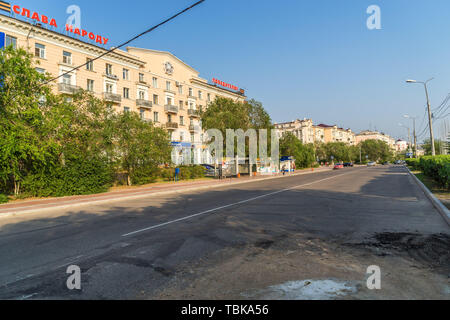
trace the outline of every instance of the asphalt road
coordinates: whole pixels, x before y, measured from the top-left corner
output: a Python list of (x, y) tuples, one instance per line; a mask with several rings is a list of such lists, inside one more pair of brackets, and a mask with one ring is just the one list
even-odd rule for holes
[[(403, 167), (375, 167), (346, 169), (224, 187), (208, 191), (194, 191), (144, 199), (116, 202), (110, 205), (94, 205), (58, 212), (43, 212), (15, 218), (0, 219), (0, 299), (250, 299), (292, 298), (290, 291), (273, 292), (273, 287), (292, 281), (307, 281), (307, 286), (317, 280), (349, 284), (349, 291), (331, 298), (348, 299), (450, 299), (450, 229)], [(383, 289), (373, 291), (366, 288), (367, 268), (371, 265), (381, 266)], [(66, 286), (68, 265), (78, 265), (82, 271), (82, 290), (69, 291)], [(307, 295), (296, 295), (298, 299), (311, 297)]]

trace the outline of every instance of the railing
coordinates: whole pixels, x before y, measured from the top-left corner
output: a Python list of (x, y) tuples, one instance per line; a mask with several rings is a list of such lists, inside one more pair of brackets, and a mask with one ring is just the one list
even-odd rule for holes
[(167, 123), (166, 123), (165, 127), (168, 129), (178, 129), (179, 126), (178, 123), (169, 122)]
[(152, 108), (152, 102), (147, 100), (141, 99), (137, 99), (136, 101), (136, 105), (142, 107), (148, 108)]
[(122, 97), (120, 95), (112, 93), (106, 92), (103, 95), (104, 99), (107, 101), (120, 103), (122, 101)]
[(192, 125), (190, 125), (189, 128), (190, 131), (193, 132), (199, 132), (200, 130), (200, 126)]
[(59, 82), (58, 87), (59, 92), (65, 93), (74, 94), (81, 90), (81, 88), (77, 86), (69, 84), (64, 83), (60, 83)]
[(197, 110), (192, 109), (188, 109), (188, 115), (194, 117), (200, 117), (200, 112)]
[(178, 113), (179, 109), (177, 106), (170, 105), (166, 105), (165, 107), (165, 111), (169, 113)]
[(117, 75), (105, 73), (104, 76), (105, 76), (110, 79), (116, 80), (120, 80), (119, 79)]

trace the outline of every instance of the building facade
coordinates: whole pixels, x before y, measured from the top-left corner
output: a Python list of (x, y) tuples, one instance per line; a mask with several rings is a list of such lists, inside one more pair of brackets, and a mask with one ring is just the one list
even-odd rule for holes
[(351, 129), (343, 129), (336, 126), (332, 126), (321, 124), (316, 126), (311, 119), (305, 119), (303, 120), (297, 120), (290, 122), (275, 124), (274, 126), (278, 133), (279, 137), (281, 137), (288, 132), (292, 133), (305, 144), (341, 142), (351, 145), (355, 145), (356, 141), (355, 135)]
[[(53, 91), (69, 97), (82, 88), (111, 104), (117, 112), (138, 112), (143, 120), (151, 122), (169, 131), (174, 149), (174, 160), (178, 161), (184, 157), (191, 157), (191, 162), (204, 163), (208, 161), (203, 142), (203, 133), (199, 111), (205, 110), (216, 97), (229, 98), (243, 103), (246, 99), (244, 90), (235, 91), (217, 84), (212, 84), (199, 76), (199, 72), (169, 52), (129, 47), (125, 51), (118, 49), (94, 61), (92, 60), (108, 52), (107, 48), (100, 46), (101, 40), (88, 42), (74, 36), (76, 32), (67, 27), (65, 34), (54, 31), (52, 27), (45, 26), (35, 21), (25, 21), (28, 15), (22, 16), (23, 8), (14, 7), (16, 17), (0, 14), (0, 33), (5, 33), (5, 44), (24, 49), (33, 54), (37, 61), (35, 68), (38, 72), (50, 74), (54, 77), (63, 75), (53, 85)], [(75, 67), (83, 64), (87, 64), (76, 71), (70, 71)], [(104, 44), (108, 39), (101, 37)]]
[(382, 141), (388, 144), (390, 148), (394, 151), (396, 148), (396, 140), (388, 135), (377, 131), (364, 131), (356, 135), (356, 143), (358, 144), (365, 141), (370, 140), (377, 140)]

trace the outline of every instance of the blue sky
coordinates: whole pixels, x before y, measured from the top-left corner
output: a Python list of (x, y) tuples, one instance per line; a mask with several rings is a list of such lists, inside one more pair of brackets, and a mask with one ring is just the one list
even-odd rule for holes
[[(397, 137), (406, 137), (406, 131), (398, 123), (411, 124), (403, 118), (404, 114), (416, 115), (421, 126), (426, 104), (423, 88), (418, 85), (406, 85), (405, 80), (409, 78), (424, 80), (435, 77), (429, 88), (433, 107), (438, 106), (450, 91), (450, 43), (448, 35), (450, 31), (450, 0), (421, 1), (417, 0), (314, 0), (227, 0), (208, 0), (182, 17), (135, 42), (134, 46), (170, 51), (199, 71), (205, 79), (215, 77), (246, 89), (249, 97), (261, 101), (276, 122), (289, 121), (298, 118), (311, 118), (317, 123), (336, 124), (357, 131), (374, 128)], [(182, 0), (110, 1), (61, 0), (18, 0), (10, 2), (55, 17), (61, 26), (67, 19), (66, 8), (73, 3), (82, 8), (82, 28), (110, 37), (110, 45), (116, 45), (196, 1)], [(367, 7), (373, 3), (381, 7), (382, 30), (367, 30)]]

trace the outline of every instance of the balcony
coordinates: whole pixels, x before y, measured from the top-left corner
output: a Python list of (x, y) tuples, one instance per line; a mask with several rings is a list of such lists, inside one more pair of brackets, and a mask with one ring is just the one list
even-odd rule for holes
[(171, 130), (175, 130), (179, 128), (179, 127), (178, 123), (169, 122), (167, 123), (166, 123), (165, 127), (167, 128), (165, 129)]
[(152, 102), (147, 100), (141, 99), (137, 99), (136, 101), (136, 105), (139, 107), (150, 109), (152, 108)]
[(110, 102), (117, 103), (121, 103), (122, 99), (121, 95), (116, 94), (107, 92), (103, 93), (104, 100)]
[(191, 117), (195, 117), (200, 118), (200, 112), (197, 110), (192, 109), (188, 109), (188, 115)]
[(193, 95), (189, 94), (188, 95), (189, 100), (190, 99), (197, 100), (197, 97)]
[(176, 106), (170, 105), (166, 105), (165, 107), (165, 111), (168, 113), (172, 113), (177, 114), (179, 110), (180, 109)]
[(69, 84), (63, 83), (59, 83), (58, 86), (58, 91), (61, 93), (70, 94), (74, 94), (81, 90), (81, 88), (80, 87)]
[(119, 80), (118, 76), (113, 74), (105, 73), (103, 75), (108, 78), (113, 80), (117, 80), (115, 81)]
[(201, 130), (200, 131), (200, 126), (194, 125), (190, 125), (189, 128), (190, 132), (200, 132)]

